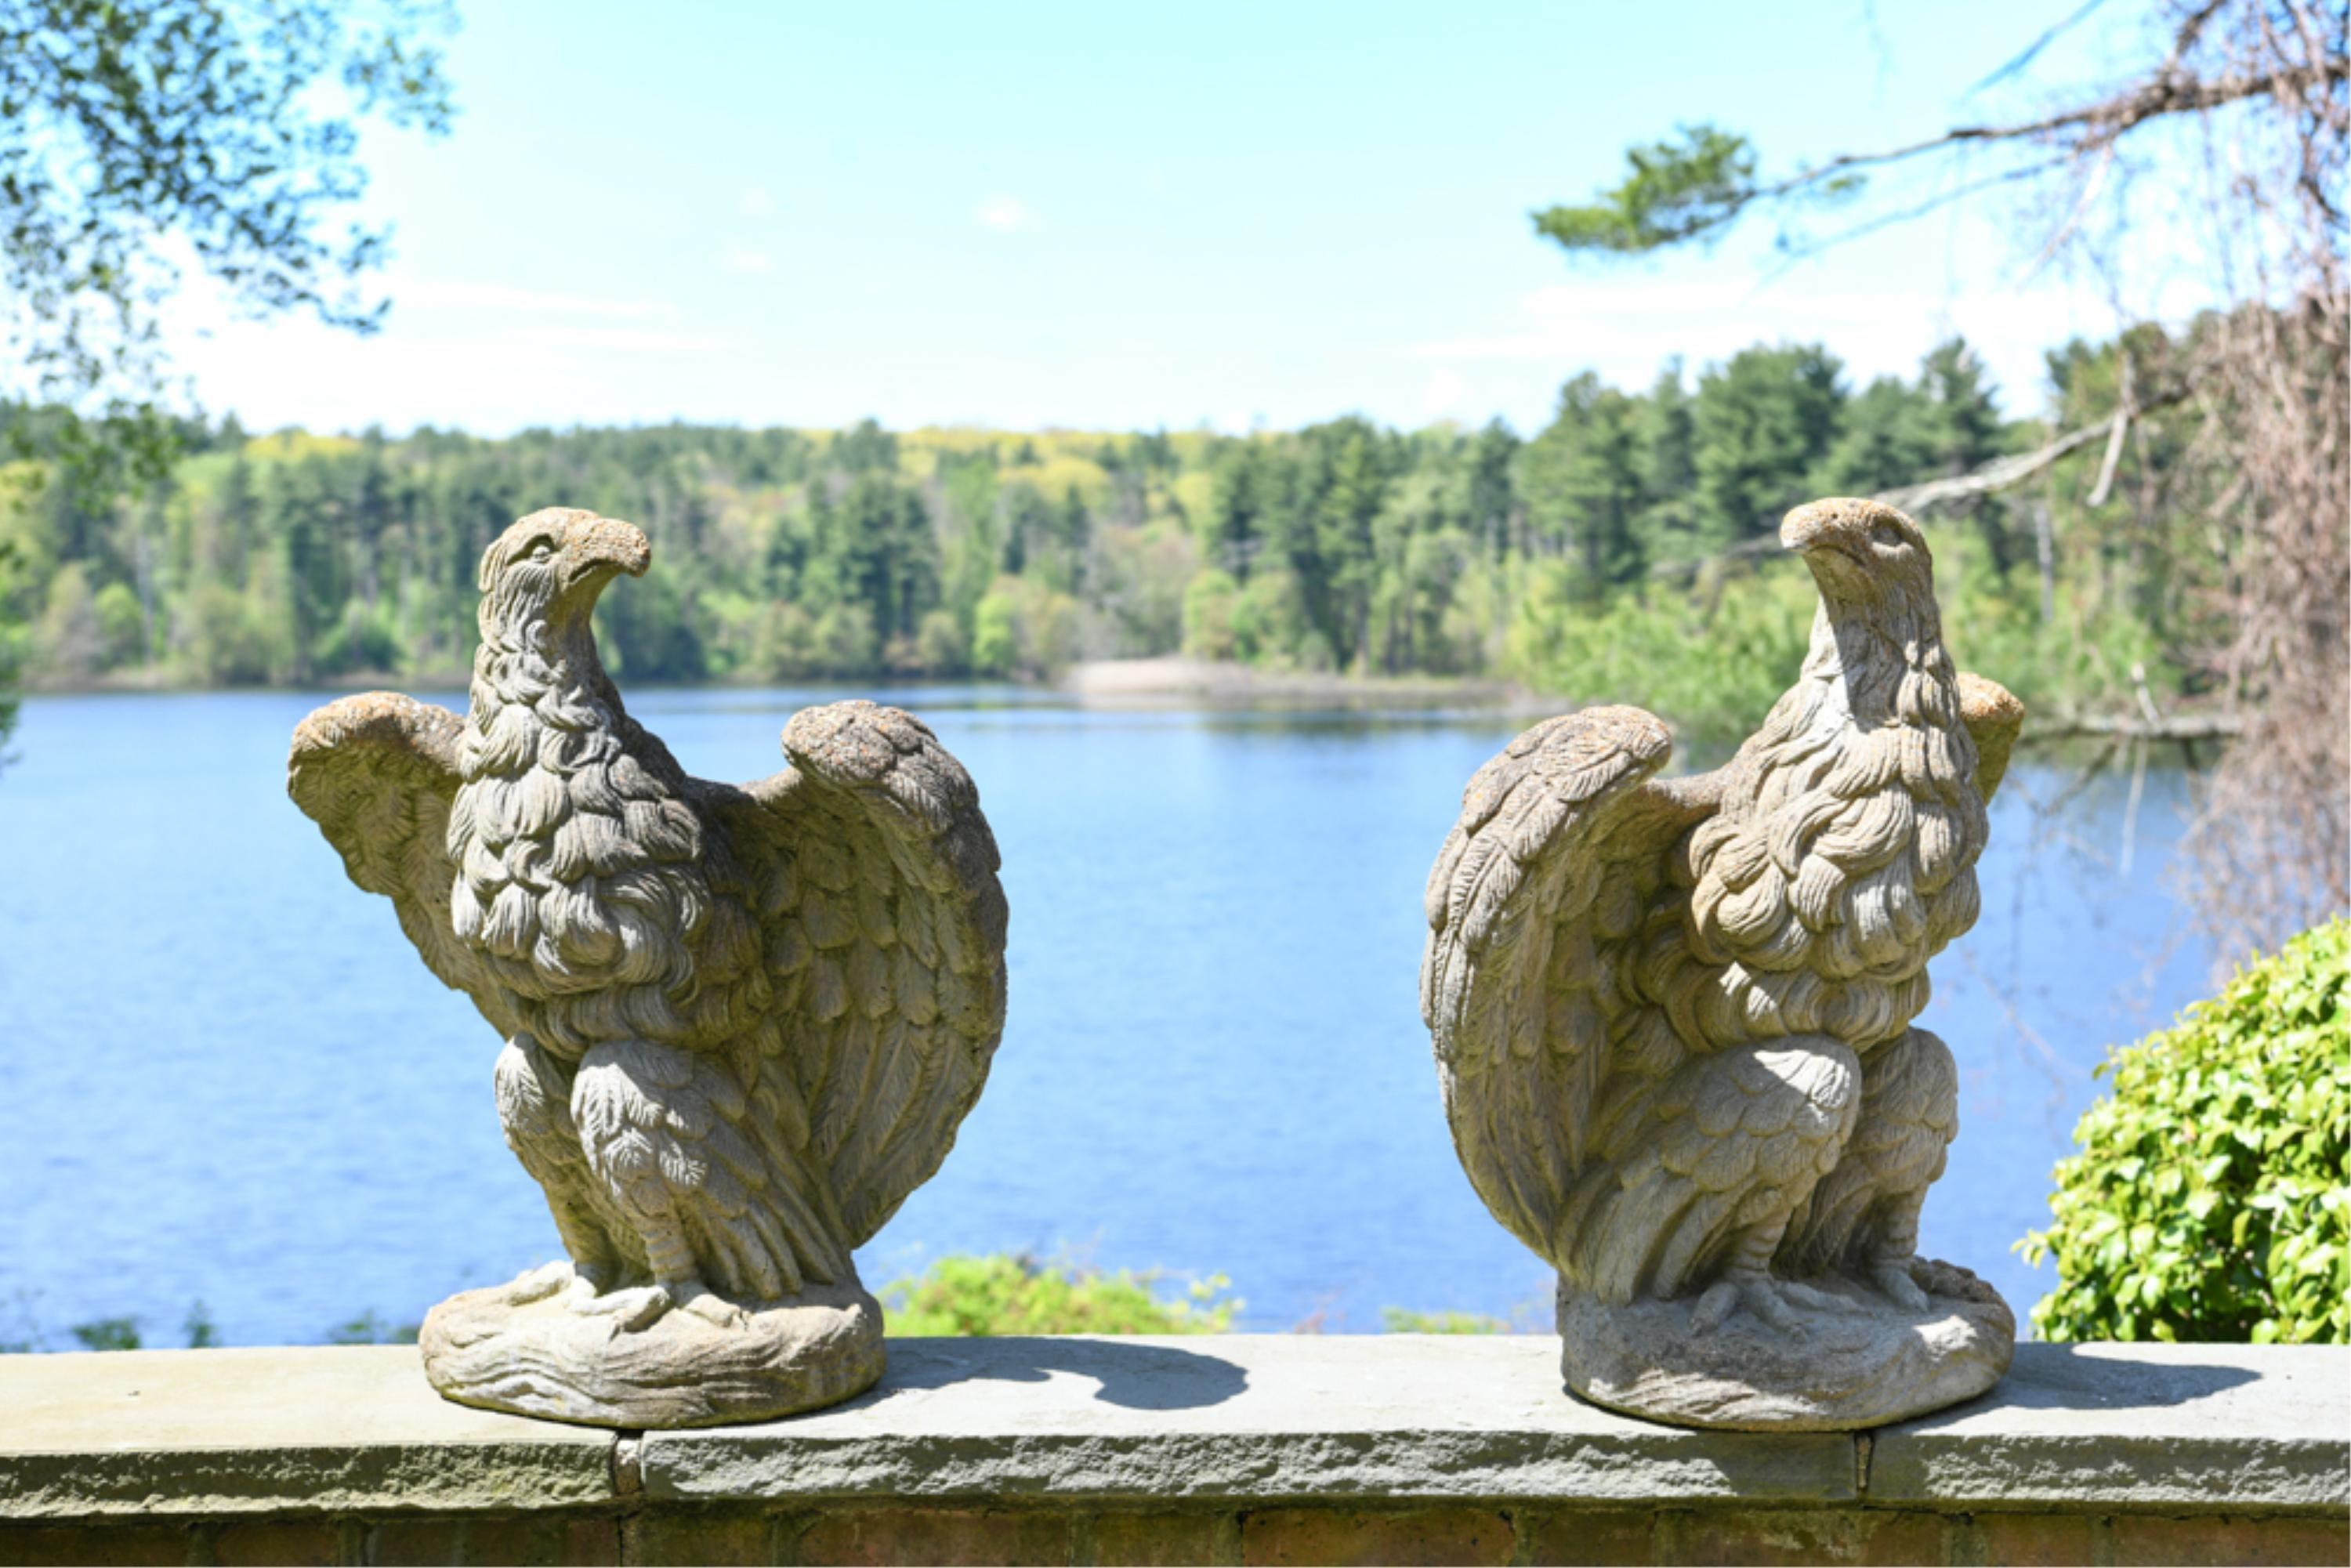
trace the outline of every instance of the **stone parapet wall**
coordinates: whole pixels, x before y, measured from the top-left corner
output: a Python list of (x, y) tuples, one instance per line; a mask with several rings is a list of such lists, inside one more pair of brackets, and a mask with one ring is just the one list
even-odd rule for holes
[(1222, 1336), (1213, 1338), (895, 1341), (882, 1388), (837, 1410), (759, 1427), (632, 1435), (557, 1426), (449, 1406), (425, 1386), (413, 1351), (395, 1346), (0, 1357), (0, 1563), (2321, 1563), (2351, 1561), (2351, 1350), (2300, 1347), (2027, 1345), (1995, 1395), (1958, 1410), (1865, 1434), (1750, 1435), (1662, 1429), (1582, 1405), (1560, 1391), (1555, 1340), (1510, 1338)]

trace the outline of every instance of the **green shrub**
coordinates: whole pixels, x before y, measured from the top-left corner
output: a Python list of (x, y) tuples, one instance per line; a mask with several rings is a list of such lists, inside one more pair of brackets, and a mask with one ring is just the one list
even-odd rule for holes
[(1391, 1307), (1382, 1309), (1383, 1332), (1394, 1333), (1424, 1333), (1466, 1335), (1487, 1335), (1510, 1333), (1510, 1324), (1500, 1317), (1450, 1310), (1435, 1312), (1423, 1312)]
[(390, 1322), (371, 1309), (329, 1330), (324, 1343), (332, 1345), (412, 1344), (418, 1341), (422, 1323), (399, 1324)]
[(2276, 956), (2250, 965), (2217, 997), (2191, 1006), (2174, 1027), (2112, 1054), (2097, 1071), (2111, 1078), (2112, 1092), (2086, 1113), (2074, 1136), (2083, 1152), (2058, 1164), (2053, 1225), (2019, 1244), (2028, 1261), (2056, 1259), (2060, 1283), (2032, 1312), (2043, 1338), (2277, 1343), (2351, 1342), (2351, 1198), (2345, 1190), (2351, 1162), (2351, 923), (2340, 918), (2294, 939)]
[(1563, 564), (1549, 563), (1535, 571), (1518, 604), (1508, 639), (1508, 667), (1539, 690), (1583, 704), (1630, 703), (1665, 716), (1685, 740), (1734, 741), (1753, 729), (1796, 676), (1805, 653), (1818, 593), (1799, 564), (1774, 560), (1766, 570), (1732, 575), (1693, 591), (1677, 582), (1616, 594), (1599, 605), (1579, 594), (1573, 575)]
[(1240, 1302), (1225, 1295), (1229, 1281), (1220, 1275), (1189, 1285), (1183, 1299), (1165, 1301), (1155, 1291), (1159, 1276), (1122, 1270), (1111, 1274), (1067, 1262), (1045, 1262), (1028, 1255), (944, 1256), (915, 1278), (897, 1281), (880, 1291), (889, 1334), (924, 1336), (1089, 1333), (1112, 1334), (1207, 1333), (1227, 1330)]
[(143, 1346), (136, 1317), (124, 1316), (97, 1320), (72, 1327), (69, 1332), (84, 1350), (103, 1352), (139, 1350)]

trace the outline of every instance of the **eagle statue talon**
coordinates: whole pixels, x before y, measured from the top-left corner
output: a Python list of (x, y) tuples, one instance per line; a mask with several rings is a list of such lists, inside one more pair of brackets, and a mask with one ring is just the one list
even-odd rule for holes
[(685, 1296), (677, 1302), (678, 1308), (719, 1329), (739, 1329), (747, 1327), (751, 1322), (751, 1314), (740, 1305), (705, 1288)]
[(1912, 1255), (1878, 1260), (1869, 1267), (1868, 1282), (1903, 1311), (1916, 1314), (1925, 1313), (1932, 1310), (1932, 1301), (1922, 1276), (1928, 1271), (1925, 1260)]
[[(401, 930), (438, 980), (467, 996), (505, 1043), (491, 1074), (507, 1143), (541, 1188), (570, 1262), (435, 1306), (419, 1335), (428, 1379), (458, 1402), (612, 1427), (674, 1427), (767, 1418), (833, 1404), (870, 1387), (883, 1371), (882, 1308), (858, 1281), (852, 1256), (941, 1163), (982, 1087), (1004, 1024), (1006, 909), (996, 843), (969, 775), (917, 718), (862, 700), (803, 710), (783, 732), (787, 766), (741, 787), (695, 779), (631, 716), (600, 659), (592, 612), (608, 586), (651, 568), (653, 543), (630, 523), (554, 507), (519, 518), (483, 553), (474, 678), (465, 716), (390, 692), (349, 696), (313, 712), (293, 735), (287, 785), (361, 889), (392, 900)], [(616, 1343), (677, 1309), (734, 1332)]]
[[(1698, 1426), (1817, 1430), (1875, 1427), (1982, 1394), (2005, 1372), (2013, 1348), (2014, 1317), (1988, 1288), (1972, 1288), (1952, 1332), (1916, 1332), (1936, 1275), (1911, 1256), (1920, 1207), (1958, 1127), (1959, 1073), (1949, 1048), (1913, 1022), (1928, 1002), (1928, 962), (1976, 922), (1988, 810), (2024, 717), (2021, 704), (1992, 682), (1958, 671), (1943, 642), (1928, 541), (1911, 518), (1877, 501), (1832, 498), (1788, 513), (1780, 541), (1805, 560), (1820, 599), (1801, 674), (1733, 758), (1712, 773), (1668, 779), (1671, 732), (1640, 708), (1596, 706), (1531, 727), (1474, 774), (1426, 886), (1421, 998), (1457, 1153), (1495, 1218), (1556, 1269), (1563, 1373), (1575, 1393), (1633, 1414)], [(1770, 1333), (1717, 1333), (1742, 1310)]]
[(633, 1333), (652, 1326), (675, 1304), (670, 1290), (657, 1282), (575, 1298), (567, 1303), (570, 1312), (584, 1316), (611, 1318), (620, 1333)]
[(750, 1325), (752, 1315), (741, 1306), (697, 1283), (674, 1286), (655, 1283), (601, 1292), (576, 1295), (567, 1303), (571, 1311), (583, 1316), (607, 1316), (612, 1318), (621, 1333), (639, 1333), (650, 1328), (674, 1312), (683, 1312), (719, 1329), (740, 1329)]
[(524, 1271), (504, 1288), (506, 1299), (513, 1305), (526, 1305), (559, 1295), (573, 1285), (575, 1277), (572, 1264), (559, 1260)]
[(574, 1264), (571, 1268), (571, 1276), (563, 1291), (563, 1304), (572, 1312), (585, 1313), (594, 1302), (613, 1288), (614, 1275), (611, 1270)]
[(1800, 1281), (1775, 1281), (1784, 1298), (1799, 1306), (1823, 1312), (1850, 1313), (1866, 1310), (1864, 1304), (1844, 1294), (1817, 1288)]
[(1793, 1281), (1759, 1273), (1735, 1275), (1718, 1281), (1702, 1293), (1691, 1313), (1690, 1323), (1693, 1333), (1717, 1332), (1733, 1312), (1742, 1308), (1770, 1327), (1800, 1336), (1808, 1332), (1808, 1313), (1852, 1312), (1854, 1304), (1841, 1297)]

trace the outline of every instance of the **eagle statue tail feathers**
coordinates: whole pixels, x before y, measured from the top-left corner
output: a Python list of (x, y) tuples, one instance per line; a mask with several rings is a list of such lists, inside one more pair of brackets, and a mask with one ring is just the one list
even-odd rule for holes
[(1626, 947), (1639, 944), (1649, 895), (1667, 874), (1665, 849), (1707, 810), (1702, 782), (1662, 786), (1654, 781), (1671, 756), (1671, 736), (1660, 720), (1635, 707), (1609, 706), (1548, 720), (1526, 731), (1475, 774), (1427, 883), (1425, 908), (1430, 928), (1422, 972), (1422, 1014), (1434, 1038), (1446, 1107), (1458, 1153), (1481, 1197), (1516, 1236), (1555, 1263), (1577, 1253), (1573, 1197), (1593, 1177), (1600, 1094), (1625, 1017), (1622, 968)]

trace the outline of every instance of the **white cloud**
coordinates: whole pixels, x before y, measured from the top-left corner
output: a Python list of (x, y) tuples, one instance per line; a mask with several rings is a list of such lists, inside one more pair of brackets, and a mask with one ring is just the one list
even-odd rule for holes
[(742, 275), (763, 275), (774, 271), (773, 257), (764, 249), (745, 246), (730, 246), (721, 251), (717, 263), (724, 271)]
[(642, 319), (675, 315), (677, 307), (665, 301), (616, 299), (499, 285), (447, 280), (387, 278), (383, 287), (396, 304), (456, 309), (484, 309), (513, 313), (554, 314), (615, 319)]
[(717, 347), (714, 340), (680, 333), (622, 328), (601, 328), (570, 326), (528, 329), (511, 334), (517, 341), (570, 348), (584, 348), (644, 351), (700, 351)]
[(1419, 409), (1423, 419), (1437, 419), (1457, 407), (1467, 392), (1467, 382), (1458, 372), (1449, 368), (1440, 367), (1432, 373), (1421, 395)]
[(754, 187), (746, 191), (737, 202), (737, 212), (744, 216), (759, 217), (772, 214), (776, 210), (777, 204), (772, 194), (764, 188)]
[(1032, 226), (1035, 215), (1021, 201), (1008, 195), (996, 194), (988, 197), (978, 205), (974, 214), (976, 221), (985, 227), (1000, 232), (1009, 232)]

